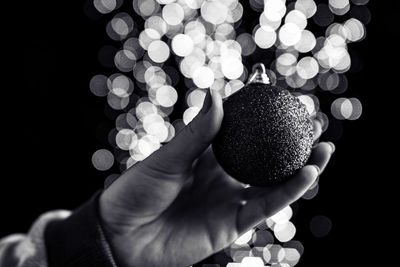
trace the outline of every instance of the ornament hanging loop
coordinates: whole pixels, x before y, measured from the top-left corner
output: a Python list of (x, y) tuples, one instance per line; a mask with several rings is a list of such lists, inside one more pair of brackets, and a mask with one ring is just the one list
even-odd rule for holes
[(270, 84), (270, 80), (267, 74), (266, 73), (266, 69), (263, 63), (258, 63), (252, 66), (252, 73), (250, 76), (246, 85), (253, 84)]

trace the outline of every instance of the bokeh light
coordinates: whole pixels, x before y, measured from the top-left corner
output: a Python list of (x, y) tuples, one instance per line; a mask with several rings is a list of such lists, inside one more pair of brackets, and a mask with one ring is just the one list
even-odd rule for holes
[(324, 237), (330, 233), (332, 227), (332, 223), (330, 219), (328, 217), (321, 215), (317, 215), (312, 218), (310, 222), (310, 230), (313, 235), (318, 238), (320, 238)]
[(109, 150), (105, 149), (98, 149), (92, 156), (92, 163), (95, 168), (100, 171), (105, 171), (111, 168), (114, 163), (114, 156)]

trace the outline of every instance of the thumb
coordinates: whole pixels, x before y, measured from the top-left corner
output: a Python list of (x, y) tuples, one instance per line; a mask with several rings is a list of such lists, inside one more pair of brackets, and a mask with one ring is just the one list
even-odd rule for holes
[(208, 89), (202, 108), (194, 119), (178, 133), (176, 137), (167, 144), (151, 155), (151, 157), (154, 157), (154, 162), (162, 164), (164, 163), (168, 170), (177, 172), (186, 170), (201, 153), (210, 145), (220, 128), (223, 117), (223, 111), (222, 98), (218, 92), (211, 93)]

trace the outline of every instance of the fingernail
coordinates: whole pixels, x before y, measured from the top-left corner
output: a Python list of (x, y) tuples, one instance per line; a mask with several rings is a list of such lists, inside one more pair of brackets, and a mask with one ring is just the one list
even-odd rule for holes
[(321, 171), (319, 167), (320, 166), (314, 165), (310, 165), (312, 166), (317, 170), (318, 176), (320, 175)]
[(333, 154), (334, 153), (336, 149), (335, 145), (331, 142), (327, 142), (331, 147), (332, 151), (331, 149), (331, 154)]
[(210, 109), (212, 105), (212, 100), (210, 90), (212, 89), (207, 89), (207, 91), (204, 101), (203, 106), (201, 110), (202, 115), (203, 114), (207, 113)]

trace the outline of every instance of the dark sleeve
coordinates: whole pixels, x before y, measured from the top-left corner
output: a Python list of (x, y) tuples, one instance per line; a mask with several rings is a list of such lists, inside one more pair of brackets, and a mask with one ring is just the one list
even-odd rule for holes
[(106, 239), (100, 223), (98, 207), (99, 199), (101, 191), (99, 191), (87, 202), (76, 210), (67, 219), (58, 221), (50, 222), (45, 231), (45, 240), (48, 264), (49, 267), (65, 267), (69, 266), (80, 267), (88, 267), (92, 266), (101, 267), (116, 267), (109, 244)]

